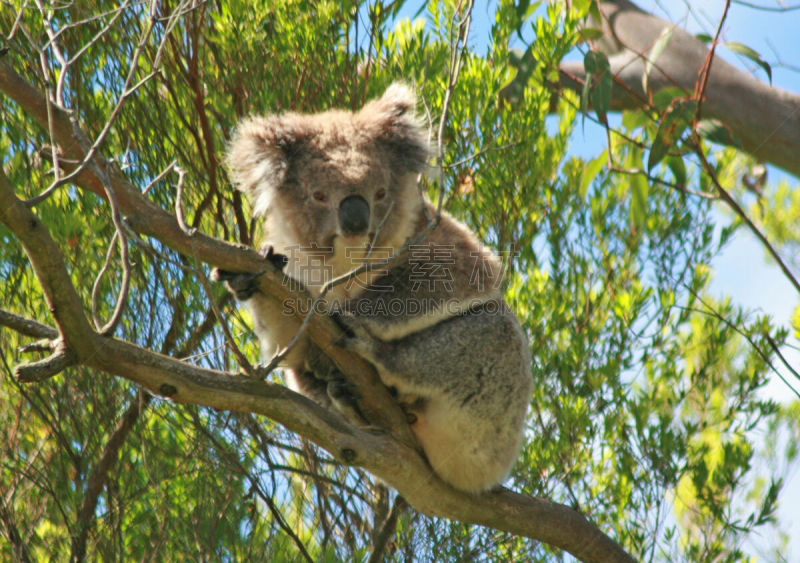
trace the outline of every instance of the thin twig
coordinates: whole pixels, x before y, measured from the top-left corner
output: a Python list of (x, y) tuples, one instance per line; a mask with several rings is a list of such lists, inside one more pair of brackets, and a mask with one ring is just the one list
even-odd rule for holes
[(714, 200), (720, 199), (719, 196), (709, 193), (689, 189), (682, 185), (666, 181), (661, 178), (654, 176), (643, 169), (633, 168), (623, 168), (612, 164), (608, 167), (608, 171), (628, 175), (632, 175), (641, 174), (645, 176), (647, 180), (684, 193), (705, 199)]
[(309, 563), (313, 561), (303, 542), (284, 518), (281, 512), (275, 504), (273, 496), (263, 490), (258, 480), (253, 476), (253, 472), (247, 469), (242, 463), (236, 453), (231, 451), (227, 444), (220, 441), (206, 426), (193, 411), (192, 418), (196, 428), (200, 430), (213, 445), (218, 452), (227, 459), (230, 467), (237, 470), (241, 476), (250, 482), (251, 488), (266, 505), (269, 509), (278, 525), (289, 537), (297, 547), (303, 558)]
[(95, 326), (99, 328), (102, 324), (98, 316), (98, 304), (97, 306), (100, 283), (102, 279), (109, 267), (110, 263), (118, 236), (118, 233), (115, 231), (109, 244), (108, 250), (107, 250), (104, 262), (94, 282), (91, 294), (91, 299), (92, 315)]
[(482, 155), (492, 151), (499, 151), (519, 145), (521, 141), (515, 141), (496, 147), (488, 146), (458, 161), (446, 165), (446, 168), (455, 168), (477, 158)]
[[(57, 170), (55, 171), (56, 179), (46, 190), (37, 196), (26, 200), (26, 205), (33, 206), (44, 200), (59, 187), (80, 175), (87, 166), (94, 161), (95, 157), (121, 111), (123, 105), (130, 96), (140, 87), (160, 71), (156, 68), (141, 80), (132, 86), (133, 79), (139, 66), (139, 59), (152, 33), (156, 20), (151, 18), (148, 25), (130, 59), (131, 63), (122, 89), (122, 93), (106, 121), (105, 125), (77, 167), (61, 179)], [(52, 116), (48, 114), (48, 121), (52, 124)], [(54, 159), (54, 167), (58, 169), (58, 163)], [(55, 98), (58, 100), (58, 91)], [(62, 108), (64, 103), (59, 103)], [(150, 0), (152, 4), (156, 0)], [(54, 154), (57, 152), (54, 147)]]
[(448, 84), (445, 94), (437, 135), (437, 165), (439, 172), (439, 195), (435, 220), (437, 223), (441, 215), (445, 192), (444, 171), (444, 132), (449, 112), (450, 103), (465, 55), (471, 22), (474, 0), (470, 0), (463, 18), (457, 22), (457, 32), (454, 37), (453, 26), (451, 21), (451, 39)]
[(102, 335), (109, 335), (114, 331), (120, 319), (125, 305), (127, 301), (127, 297), (130, 286), (131, 272), (131, 267), (128, 250), (128, 241), (115, 193), (111, 186), (110, 182), (103, 182), (103, 187), (108, 199), (111, 209), (111, 217), (116, 230), (115, 234), (118, 235), (119, 241), (120, 260), (122, 265), (122, 285), (111, 317), (107, 323), (98, 329), (98, 333)]
[(178, 224), (185, 234), (190, 237), (193, 236), (197, 229), (189, 227), (185, 220), (182, 205), (182, 200), (184, 183), (186, 172), (183, 168), (176, 166), (173, 168), (178, 175), (178, 181), (176, 187), (175, 211)]
[[(723, 316), (707, 303), (698, 295), (692, 291), (692, 293), (706, 309), (701, 309), (676, 305), (674, 306), (680, 309), (706, 315), (709, 315), (721, 321), (732, 330), (747, 340), (751, 346), (768, 366), (795, 395), (800, 399), (800, 391), (794, 388), (772, 363), (767, 356), (753, 340), (752, 336), (748, 332), (741, 329), (729, 320)], [(800, 381), (800, 374), (789, 365), (781, 353), (778, 354), (782, 362)], [(777, 345), (769, 335), (764, 335), (773, 351), (777, 351)]]
[(402, 496), (397, 495), (390, 511), (386, 518), (382, 523), (380, 529), (376, 535), (374, 541), (373, 550), (368, 560), (369, 563), (377, 563), (384, 560), (386, 550), (390, 540), (396, 531), (397, 523), (400, 515), (407, 505), (405, 500)]
[[(258, 370), (254, 369), (236, 343), (229, 330), (227, 321), (218, 306), (209, 281), (203, 270), (196, 269), (197, 277), (201, 284), (212, 309), (221, 327), (225, 341), (242, 369), (249, 375), (254, 377), (263, 375)], [(197, 252), (193, 249), (195, 263), (201, 263), (200, 259)]]
[[(253, 376), (257, 375), (256, 371), (239, 348), (232, 336), (228, 327), (227, 322), (216, 302), (209, 280), (201, 268), (194, 268), (194, 274), (200, 282), (212, 309), (221, 327), (226, 344), (231, 350), (241, 368), (249, 375)], [(173, 166), (179, 177), (176, 187), (175, 214), (178, 224), (190, 239), (194, 258), (196, 265), (201, 262), (195, 248), (193, 237), (198, 229), (189, 227), (185, 220), (182, 203), (183, 190), (186, 171), (178, 166)]]
[(154, 186), (171, 172), (175, 168), (177, 164), (177, 160), (173, 160), (167, 167), (148, 183), (148, 184), (142, 191), (143, 195), (148, 193)]
[(695, 152), (698, 156), (702, 166), (711, 179), (722, 199), (745, 223), (753, 234), (757, 237), (776, 262), (786, 277), (800, 294), (800, 283), (767, 238), (748, 216), (742, 208), (731, 195), (720, 183), (713, 168), (706, 158), (701, 149), (700, 139), (695, 129), (693, 132), (696, 148)]
[(726, 0), (722, 15), (718, 23), (712, 43), (701, 68), (699, 74), (695, 89), (694, 97), (697, 103), (695, 115), (695, 121), (699, 120), (701, 115), (701, 108), (710, 73), (716, 47), (719, 41), (719, 37), (730, 6), (730, 0)]

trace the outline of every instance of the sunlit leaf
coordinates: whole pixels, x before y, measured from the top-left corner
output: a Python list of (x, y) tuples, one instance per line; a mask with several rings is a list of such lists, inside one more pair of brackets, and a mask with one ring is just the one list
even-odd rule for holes
[(696, 125), (697, 133), (702, 137), (710, 141), (725, 145), (741, 148), (741, 142), (736, 138), (728, 127), (720, 121), (715, 119), (705, 119), (700, 121)]
[(764, 70), (768, 77), (770, 84), (772, 79), (772, 73), (771, 66), (761, 58), (760, 54), (751, 48), (739, 42), (730, 41), (730, 42), (721, 43), (727, 48), (734, 52), (744, 56), (759, 65)]
[(631, 219), (632, 223), (638, 230), (644, 227), (647, 217), (649, 184), (647, 179), (644, 174), (634, 174), (630, 176), (631, 200)]
[(644, 73), (642, 77), (642, 86), (644, 92), (648, 92), (648, 80), (654, 66), (659, 57), (670, 43), (675, 26), (666, 26), (661, 32), (652, 47), (647, 54)]

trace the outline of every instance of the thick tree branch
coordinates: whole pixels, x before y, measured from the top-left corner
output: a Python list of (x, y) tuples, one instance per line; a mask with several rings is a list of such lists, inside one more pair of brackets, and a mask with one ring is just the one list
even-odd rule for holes
[[(600, 2), (605, 37), (596, 44), (607, 55), (615, 83), (612, 91), (610, 109), (618, 110), (646, 107), (649, 94), (665, 87), (679, 87), (691, 96), (709, 51), (705, 43), (672, 23), (645, 12), (626, 0)], [(741, 143), (741, 148), (761, 161), (773, 164), (800, 178), (800, 96), (762, 82), (715, 56), (708, 76), (702, 108), (704, 118), (715, 118), (724, 123)], [(560, 68), (561, 86), (581, 93), (586, 75), (581, 61), (563, 62)], [(648, 51), (665, 28), (673, 28), (672, 36), (666, 48), (654, 63), (647, 80), (648, 92), (642, 90)]]
[(59, 248), (50, 236), (46, 227), (14, 194), (8, 179), (0, 167), (0, 218), (19, 239), (29, 256), (34, 252), (39, 252), (39, 260), (31, 260), (34, 271), (43, 289), (50, 310), (58, 326), (61, 335), (69, 335), (66, 339), (68, 347), (73, 348), (82, 356), (90, 355), (92, 338), (83, 339), (94, 333), (85, 316), (80, 298), (72, 284)]

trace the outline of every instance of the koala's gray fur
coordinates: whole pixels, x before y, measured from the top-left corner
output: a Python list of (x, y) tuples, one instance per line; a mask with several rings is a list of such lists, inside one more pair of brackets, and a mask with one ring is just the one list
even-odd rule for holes
[[(465, 227), (445, 212), (420, 246), (411, 248), (388, 268), (379, 268), (334, 288), (326, 297), (328, 309), (341, 313), (340, 319), (355, 336), (342, 342), (375, 365), (383, 382), (395, 391), (434, 470), (455, 487), (469, 491), (487, 490), (504, 479), (518, 455), (532, 385), (528, 344), (516, 317), (504, 301), (500, 290), (501, 262)], [(309, 115), (291, 113), (246, 119), (239, 127), (229, 149), (228, 165), (237, 187), (250, 195), (255, 215), (265, 218), (265, 240), (274, 251), (288, 256), (285, 272), (317, 296), (325, 281), (351, 271), (366, 259), (387, 258), (423, 229), (436, 210), (419, 194), (415, 176), (426, 166), (428, 147), (424, 130), (415, 118), (415, 95), (406, 85), (394, 84), (380, 98), (367, 103), (359, 112), (335, 111)], [(291, 387), (327, 405), (342, 392), (335, 367), (309, 339), (302, 337), (284, 362)], [(288, 344), (300, 325), (282, 311), (282, 305), (257, 293), (247, 300), (266, 359)]]

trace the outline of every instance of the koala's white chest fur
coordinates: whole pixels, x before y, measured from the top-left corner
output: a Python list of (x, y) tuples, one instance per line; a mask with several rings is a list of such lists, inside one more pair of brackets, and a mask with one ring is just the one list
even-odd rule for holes
[[(276, 238), (272, 245), (274, 252), (287, 256), (288, 261), (284, 269), (284, 274), (297, 282), (314, 297), (319, 296), (326, 284), (354, 271), (371, 258), (368, 238), (364, 237), (360, 240), (345, 241), (340, 237), (334, 238), (333, 245), (329, 247), (306, 246)], [(383, 273), (379, 271), (363, 271), (330, 287), (324, 298), (331, 306), (342, 307), (349, 300), (355, 298), (374, 282)]]

